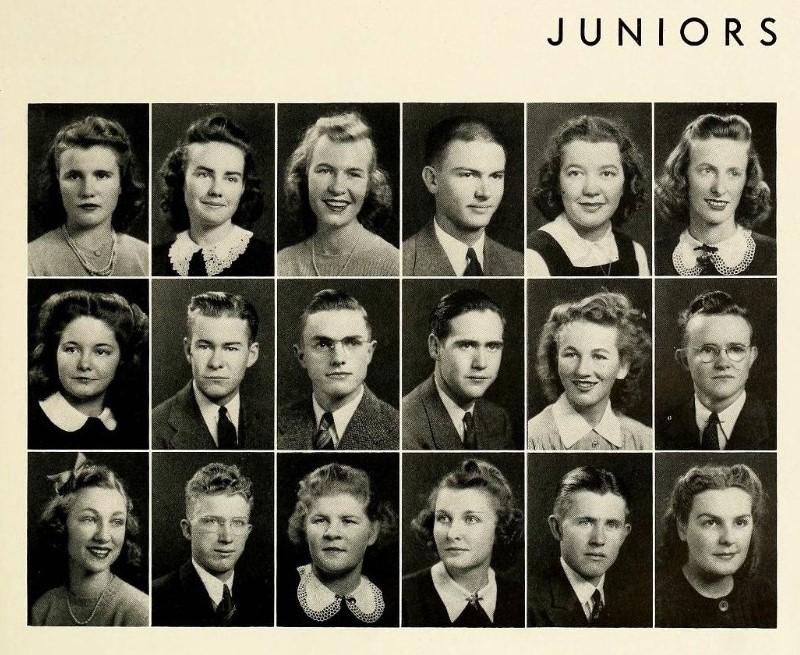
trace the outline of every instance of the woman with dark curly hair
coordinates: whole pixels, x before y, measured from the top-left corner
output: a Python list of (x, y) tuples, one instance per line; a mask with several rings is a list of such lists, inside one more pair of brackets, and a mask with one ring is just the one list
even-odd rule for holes
[(362, 116), (354, 111), (320, 118), (309, 128), (288, 162), (285, 184), (287, 202), (294, 219), (303, 225), (307, 238), (302, 242), (282, 249), (278, 252), (277, 265), (278, 274), (288, 276), (399, 276), (399, 250), (372, 231), (380, 227), (392, 211), (392, 194), (386, 173), (378, 166), (376, 149), (371, 129)]
[(43, 304), (39, 313), (35, 346), (30, 359), (29, 377), (31, 397), (29, 409), (29, 447), (35, 449), (122, 449), (147, 447), (147, 406), (138, 407), (134, 396), (146, 395), (147, 383), (145, 365), (148, 349), (148, 319), (139, 307), (118, 294), (80, 290), (70, 290), (50, 296)]
[(500, 470), (486, 461), (467, 459), (441, 479), (430, 493), (426, 506), (411, 523), (414, 532), (441, 560), (430, 568), (406, 576), (403, 581), (402, 626), (463, 627), (524, 627), (524, 590), (518, 581), (495, 574), (495, 568), (503, 569), (514, 563), (523, 541), (523, 514), (516, 506), (510, 485)]
[(553, 403), (528, 421), (528, 448), (540, 450), (643, 450), (652, 448), (652, 429), (621, 413), (639, 399), (639, 378), (645, 374), (650, 355), (651, 340), (644, 326), (644, 314), (633, 307), (626, 295), (604, 291), (572, 303), (566, 303), (554, 307), (540, 333), (537, 357), (537, 372), (545, 394)]
[(742, 116), (706, 114), (697, 118), (685, 128), (678, 144), (667, 159), (654, 191), (657, 216), (688, 226), (679, 235), (655, 243), (656, 273), (664, 275), (776, 275), (776, 240), (753, 231), (752, 227), (766, 219), (771, 211), (771, 192), (763, 177), (758, 155), (753, 145), (750, 124)]
[(331, 462), (314, 470), (300, 481), (295, 509), (289, 520), (288, 533), (290, 540), (300, 548), (307, 548), (312, 562), (298, 568), (299, 579), (292, 577), (291, 586), (278, 591), (277, 615), (278, 625), (297, 626), (397, 626), (396, 601), (384, 596), (383, 592), (362, 573), (366, 551), (372, 546), (378, 547), (387, 541), (396, 538), (397, 526), (396, 514), (387, 501), (380, 501), (374, 494), (369, 476), (362, 469)]
[(132, 501), (121, 479), (107, 466), (90, 462), (80, 453), (72, 470), (48, 477), (55, 485), (55, 494), (44, 509), (40, 522), (40, 541), (52, 549), (52, 563), (64, 570), (65, 583), (46, 592), (34, 603), (31, 613), (31, 625), (71, 626), (147, 626), (149, 614), (149, 597), (111, 571), (119, 560), (121, 565), (136, 566), (140, 564), (141, 550), (136, 541), (138, 534), (138, 521), (133, 512)]
[(533, 193), (533, 198), (542, 215), (550, 222), (529, 235), (529, 248), (526, 254), (526, 275), (533, 277), (564, 276), (648, 276), (649, 272), (646, 254), (642, 246), (617, 229), (642, 205), (648, 192), (644, 160), (637, 146), (618, 123), (603, 117), (585, 115), (565, 121), (550, 139), (545, 162), (539, 172), (539, 184)]
[(174, 276), (272, 276), (274, 262), (271, 248), (246, 228), (261, 217), (264, 203), (262, 190), (249, 137), (235, 122), (225, 116), (217, 114), (197, 120), (191, 124), (180, 143), (167, 157), (160, 170), (162, 181), (161, 209), (168, 218), (176, 237), (172, 243), (154, 247), (153, 270), (155, 275)]
[(32, 276), (142, 276), (148, 274), (149, 249), (146, 243), (124, 233), (132, 223), (143, 218), (146, 212), (145, 187), (139, 180), (128, 134), (118, 122), (101, 117), (89, 116), (61, 128), (55, 137), (42, 166), (40, 196), (34, 208), (40, 223), (50, 229), (28, 245), (28, 273)]
[(758, 575), (763, 525), (766, 513), (766, 496), (758, 475), (746, 464), (724, 465), (706, 465), (692, 468), (676, 480), (664, 517), (665, 534), (658, 552), (656, 574), (656, 627), (729, 627), (733, 628), (776, 627), (776, 602), (775, 589)]

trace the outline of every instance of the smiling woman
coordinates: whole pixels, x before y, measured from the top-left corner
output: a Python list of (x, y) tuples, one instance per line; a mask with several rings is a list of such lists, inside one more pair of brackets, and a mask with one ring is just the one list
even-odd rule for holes
[(141, 550), (137, 542), (139, 526), (130, 496), (122, 480), (107, 466), (90, 462), (80, 453), (73, 469), (48, 477), (54, 484), (55, 493), (46, 506), (41, 516), (40, 541), (51, 547), (62, 570), (68, 572), (65, 584), (49, 590), (33, 604), (30, 621), (32, 625), (83, 626), (144, 626), (148, 624), (149, 602), (147, 595), (121, 579), (112, 570), (118, 562), (123, 565), (139, 566)]
[(142, 276), (148, 273), (148, 247), (146, 243), (123, 233), (131, 224), (142, 218), (146, 209), (144, 185), (139, 181), (129, 136), (119, 123), (102, 117), (89, 116), (61, 128), (55, 137), (42, 166), (39, 198), (34, 208), (40, 222), (51, 229), (28, 245), (28, 271), (30, 276)]
[(39, 313), (35, 345), (30, 360), (29, 378), (31, 391), (31, 404), (29, 410), (29, 447), (36, 449), (111, 449), (141, 447), (147, 424), (135, 411), (127, 396), (146, 358), (148, 346), (148, 318), (138, 307), (118, 294), (73, 290), (52, 295), (43, 304)]
[(392, 212), (392, 194), (387, 175), (378, 165), (376, 148), (371, 129), (362, 116), (354, 111), (320, 118), (306, 130), (304, 137), (291, 156), (287, 165), (285, 191), (292, 218), (303, 224), (307, 237), (303, 242), (279, 250), (277, 262), (278, 274), (286, 276), (393, 276), (399, 274), (399, 250), (370, 230), (379, 228)]

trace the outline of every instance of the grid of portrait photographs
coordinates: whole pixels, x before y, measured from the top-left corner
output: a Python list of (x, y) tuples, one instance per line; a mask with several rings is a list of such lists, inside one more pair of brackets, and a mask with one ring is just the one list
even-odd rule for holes
[(644, 627), (774, 628), (776, 624), (776, 110), (770, 103), (391, 103), (369, 104), (29, 104), (28, 390), (28, 621), (35, 626)]

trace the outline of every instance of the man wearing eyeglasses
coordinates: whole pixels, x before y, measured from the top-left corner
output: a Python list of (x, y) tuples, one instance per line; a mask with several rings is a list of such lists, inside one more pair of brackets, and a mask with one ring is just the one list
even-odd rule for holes
[(234, 465), (211, 463), (199, 469), (188, 482), (185, 489), (186, 517), (180, 521), (181, 532), (191, 545), (191, 558), (178, 569), (154, 581), (153, 586), (153, 624), (175, 626), (237, 626), (272, 625), (268, 584), (236, 573), (235, 566), (244, 551), (251, 530), (250, 517), (253, 506), (252, 482)]
[(690, 375), (695, 389), (692, 399), (657, 417), (656, 426), (657, 448), (667, 450), (770, 450), (776, 448), (776, 427), (774, 414), (745, 388), (751, 367), (757, 359), (758, 349), (753, 343), (753, 326), (746, 308), (736, 303), (730, 295), (722, 291), (708, 291), (696, 297), (688, 309), (681, 312), (679, 320), (682, 336), (682, 347), (675, 352), (677, 361)]
[(301, 401), (278, 411), (278, 447), (283, 449), (306, 450), (376, 450), (397, 449), (399, 442), (399, 415), (397, 410), (375, 396), (364, 383), (377, 343), (372, 337), (372, 330), (366, 310), (353, 296), (340, 290), (325, 289), (316, 293), (300, 317), (297, 342), (294, 349), (298, 363), (307, 373), (311, 383), (311, 393)]

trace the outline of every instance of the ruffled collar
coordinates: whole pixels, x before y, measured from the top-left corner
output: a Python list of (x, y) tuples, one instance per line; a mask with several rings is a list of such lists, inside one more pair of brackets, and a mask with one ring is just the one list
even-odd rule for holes
[(301, 607), (306, 615), (314, 621), (321, 622), (329, 620), (339, 612), (344, 604), (357, 619), (365, 623), (374, 623), (383, 615), (385, 604), (381, 590), (364, 576), (351, 594), (344, 596), (336, 594), (323, 584), (314, 574), (311, 563), (297, 568), (300, 578), (297, 590), (297, 597)]
[[(57, 427), (66, 432), (75, 432), (81, 429), (90, 418), (71, 405), (60, 392), (56, 392), (47, 398), (39, 402), (40, 407), (49, 420)], [(117, 422), (110, 408), (106, 407), (97, 417), (108, 431), (116, 430)]]
[(705, 270), (703, 262), (708, 262), (720, 275), (735, 275), (744, 272), (752, 262), (755, 254), (756, 244), (751, 231), (738, 224), (734, 233), (726, 239), (711, 246), (707, 245), (693, 237), (686, 228), (681, 234), (678, 243), (673, 252), (672, 259), (676, 271), (683, 276), (694, 276), (703, 274)]
[(169, 257), (173, 270), (182, 277), (188, 276), (190, 263), (193, 256), (197, 251), (201, 250), (207, 274), (211, 276), (217, 275), (231, 266), (236, 259), (244, 253), (254, 233), (234, 224), (229, 234), (218, 242), (208, 246), (202, 247), (194, 242), (190, 237), (188, 230), (179, 233), (169, 250)]

